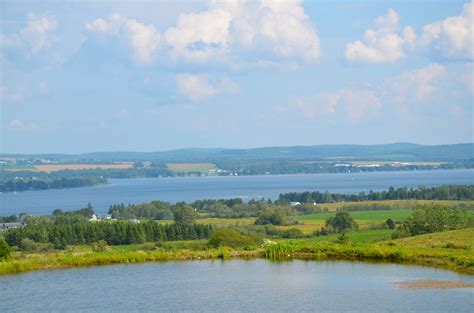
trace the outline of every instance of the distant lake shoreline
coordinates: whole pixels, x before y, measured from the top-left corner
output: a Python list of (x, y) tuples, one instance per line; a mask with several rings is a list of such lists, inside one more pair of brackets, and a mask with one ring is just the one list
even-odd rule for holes
[(307, 174), (258, 175), (252, 176), (199, 176), (147, 178), (109, 179), (107, 184), (84, 187), (61, 189), (37, 190), (13, 193), (0, 193), (0, 202), (1, 206), (0, 215), (18, 214), (24, 212), (36, 215), (43, 215), (50, 214), (54, 209), (73, 210), (84, 206), (90, 201), (97, 213), (105, 213), (110, 205), (122, 203), (126, 204), (139, 203), (155, 200), (160, 200), (174, 203), (180, 201), (192, 201), (207, 198), (232, 198), (239, 197), (245, 200), (263, 198), (276, 199), (280, 193), (299, 191), (312, 191), (316, 190), (343, 193), (353, 193), (385, 190), (391, 187), (413, 187), (424, 186), (428, 187), (445, 184), (474, 184), (474, 169), (456, 170), (398, 171)]

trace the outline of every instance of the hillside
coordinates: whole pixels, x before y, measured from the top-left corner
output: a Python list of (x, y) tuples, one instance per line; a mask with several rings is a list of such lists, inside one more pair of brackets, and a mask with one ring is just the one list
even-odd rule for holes
[(162, 162), (216, 162), (226, 160), (316, 160), (324, 161), (347, 160), (406, 161), (426, 161), (453, 162), (470, 160), (474, 158), (474, 143), (429, 146), (409, 143), (393, 143), (395, 144), (371, 145), (323, 145), (279, 147), (267, 147), (247, 149), (203, 148), (193, 148), (154, 152), (129, 152), (125, 151), (111, 152), (100, 152), (77, 154), (0, 154), (0, 157), (27, 158), (43, 158), (63, 160), (85, 160), (108, 161), (129, 161), (150, 160)]

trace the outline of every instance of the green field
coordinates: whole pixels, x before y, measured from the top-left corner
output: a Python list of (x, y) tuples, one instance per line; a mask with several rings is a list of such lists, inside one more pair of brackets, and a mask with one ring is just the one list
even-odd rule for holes
[[(407, 209), (405, 210), (382, 210), (360, 211), (356, 211), (350, 212), (351, 216), (357, 221), (385, 221), (389, 218), (395, 221), (399, 221), (410, 216), (414, 211)], [(298, 216), (294, 217), (294, 219), (301, 222), (317, 220), (315, 221), (324, 221), (331, 217), (335, 215), (334, 211), (329, 213), (323, 213), (306, 215)]]
[(167, 163), (167, 165), (168, 169), (174, 172), (179, 173), (200, 172), (202, 173), (205, 172), (216, 169), (216, 168), (215, 164), (211, 163)]

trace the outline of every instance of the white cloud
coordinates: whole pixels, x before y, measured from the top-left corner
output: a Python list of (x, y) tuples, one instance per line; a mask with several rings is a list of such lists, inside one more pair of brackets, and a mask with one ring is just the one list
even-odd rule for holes
[(58, 22), (54, 19), (49, 17), (32, 14), (28, 14), (25, 26), (17, 33), (6, 35), (1, 34), (0, 41), (0, 45), (7, 48), (26, 49), (31, 53), (35, 54), (42, 50), (50, 47), (58, 40), (54, 33), (57, 28)]
[(459, 16), (448, 17), (441, 21), (437, 21), (431, 24), (424, 26), (422, 35), (420, 39), (419, 44), (421, 47), (441, 53), (442, 56), (453, 59), (474, 59), (474, 38), (473, 27), (474, 5), (474, 1), (472, 1), (463, 5), (463, 10)]
[(383, 107), (382, 102), (374, 91), (366, 89), (342, 89), (334, 92), (318, 94), (314, 99), (308, 100), (300, 100), (295, 103), (295, 108), (308, 118), (315, 119), (313, 118), (326, 119), (342, 116), (347, 120), (353, 122), (357, 122), (373, 116)]
[(406, 48), (414, 46), (416, 35), (414, 31), (411, 27), (406, 27), (400, 32), (399, 15), (395, 10), (389, 9), (386, 15), (375, 18), (376, 29), (369, 29), (365, 31), (364, 38), (347, 44), (345, 50), (345, 56), (346, 60), (353, 62), (380, 63), (387, 63), (394, 62), (404, 57)]
[(179, 91), (186, 96), (195, 101), (205, 100), (211, 97), (215, 96), (219, 94), (230, 94), (239, 92), (239, 86), (234, 82), (228, 78), (224, 78), (216, 82), (212, 82), (207, 75), (182, 74), (176, 77), (177, 82)]
[(223, 53), (228, 49), (229, 41), (229, 36), (228, 29), (231, 18), (230, 13), (219, 9), (197, 13), (181, 14), (177, 25), (167, 30), (165, 36), (167, 44), (171, 46), (177, 57), (183, 57), (187, 59), (202, 61), (218, 54)]
[(397, 103), (408, 105), (414, 102), (418, 102), (426, 99), (433, 95), (434, 92), (439, 85), (446, 72), (446, 71), (443, 65), (436, 63), (431, 63), (427, 67), (407, 72), (390, 79), (385, 82), (384, 89), (388, 95)]
[(132, 19), (127, 19), (116, 13), (114, 13), (106, 20), (99, 18), (88, 23), (86, 23), (86, 29), (93, 32), (112, 35), (120, 37), (124, 36), (129, 46), (131, 46), (135, 60), (141, 63), (146, 64), (152, 63), (160, 45), (161, 35), (155, 28), (153, 24), (144, 24)]
[(281, 1), (272, 1), (262, 0), (258, 2), (248, 1), (211, 1), (207, 10), (199, 13), (181, 14), (177, 25), (167, 30), (165, 34), (166, 41), (171, 47), (176, 57), (181, 57), (194, 61), (205, 61), (215, 57), (230, 54), (236, 54), (244, 50), (270, 52), (283, 57), (296, 57), (311, 61), (318, 59), (320, 55), (320, 42), (316, 32), (305, 13), (300, 1), (289, 0)]

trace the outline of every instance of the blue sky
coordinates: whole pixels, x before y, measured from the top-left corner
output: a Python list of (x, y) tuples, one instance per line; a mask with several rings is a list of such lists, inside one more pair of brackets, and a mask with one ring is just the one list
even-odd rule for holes
[(280, 145), (349, 144), (368, 144), (398, 142), (436, 144), (473, 142), (474, 51), (472, 18), (474, 3), (464, 1), (274, 1), (190, 1), (1, 1), (0, 51), (1, 153), (23, 153), (111, 151), (123, 150), (154, 151), (188, 147), (251, 147)]

